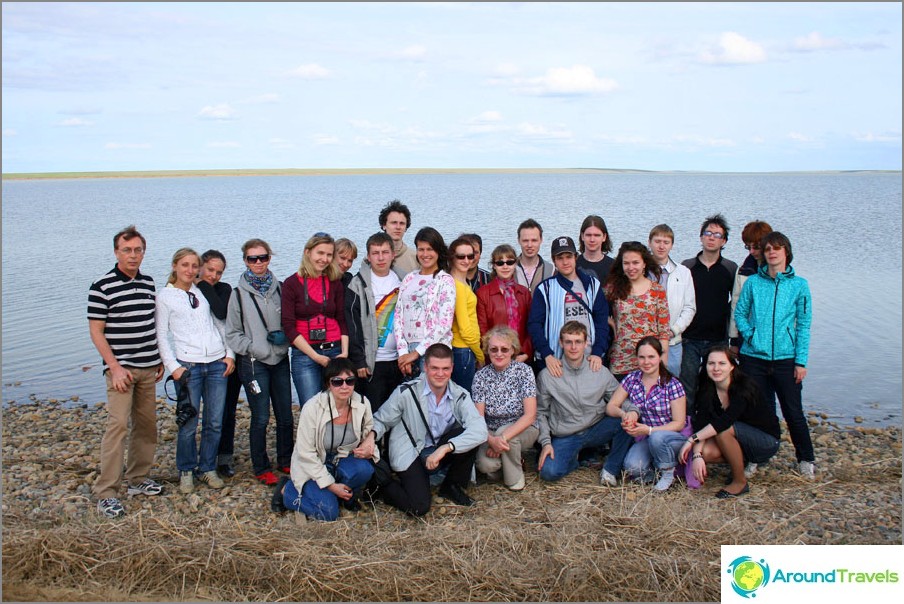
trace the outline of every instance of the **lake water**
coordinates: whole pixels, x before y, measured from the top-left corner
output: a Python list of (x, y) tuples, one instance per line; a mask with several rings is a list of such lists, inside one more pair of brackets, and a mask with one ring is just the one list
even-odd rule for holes
[(88, 285), (114, 265), (112, 234), (134, 222), (149, 242), (142, 270), (164, 285), (173, 251), (183, 246), (220, 249), (230, 262), (223, 280), (234, 285), (242, 269), (240, 247), (250, 237), (268, 240), (276, 253), (270, 267), (282, 280), (297, 269), (306, 239), (320, 229), (362, 244), (378, 227), (377, 215), (384, 204), (397, 197), (410, 207), (414, 222), (405, 240), (412, 246), (414, 233), (423, 226), (435, 226), (449, 241), (462, 231), (480, 232), (484, 239), (484, 263), (495, 244), (515, 243), (517, 224), (531, 216), (543, 224), (545, 239), (542, 255), (548, 259), (551, 238), (564, 234), (577, 238), (580, 223), (588, 213), (604, 216), (616, 247), (624, 240), (646, 241), (651, 226), (666, 221), (677, 234), (673, 258), (680, 261), (699, 252), (699, 227), (705, 215), (723, 212), (733, 229), (723, 255), (739, 263), (746, 257), (739, 233), (748, 220), (763, 219), (792, 239), (795, 271), (810, 281), (814, 311), (809, 368), (803, 391), (805, 408), (823, 411), (842, 424), (860, 416), (871, 426), (902, 423), (901, 268), (902, 181), (900, 173), (782, 174), (459, 174), (229, 177), (8, 181), (2, 182), (2, 374), (4, 403), (39, 398), (78, 399), (90, 404), (106, 399), (99, 357), (88, 336), (86, 306)]

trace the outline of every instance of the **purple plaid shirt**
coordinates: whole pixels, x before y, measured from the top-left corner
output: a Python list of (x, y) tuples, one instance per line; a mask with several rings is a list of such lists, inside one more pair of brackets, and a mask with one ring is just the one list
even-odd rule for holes
[(640, 419), (643, 424), (655, 427), (664, 425), (672, 421), (671, 402), (677, 398), (685, 396), (685, 391), (680, 381), (674, 375), (664, 387), (657, 383), (651, 388), (649, 393), (645, 392), (641, 379), (642, 372), (638, 370), (628, 374), (620, 384), (627, 393), (631, 402), (639, 408), (641, 413)]

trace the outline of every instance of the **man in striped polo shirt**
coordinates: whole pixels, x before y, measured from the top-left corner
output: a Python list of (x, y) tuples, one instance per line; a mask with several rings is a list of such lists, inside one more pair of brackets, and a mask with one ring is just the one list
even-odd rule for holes
[[(146, 248), (145, 239), (132, 225), (114, 235), (114, 252), (118, 262), (114, 268), (91, 285), (88, 298), (88, 318), (91, 339), (103, 359), (108, 398), (106, 431), (101, 443), (100, 472), (93, 487), (99, 513), (110, 518), (121, 516), (125, 511), (118, 497), (122, 482), (125, 444), (128, 436), (128, 462), (125, 472), (129, 495), (159, 495), (163, 487), (147, 476), (153, 461), (157, 442), (156, 419), (156, 384), (165, 374), (157, 346), (155, 323), (155, 286), (152, 277), (141, 274), (139, 270)], [(130, 417), (132, 421), (131, 436), (128, 427)]]

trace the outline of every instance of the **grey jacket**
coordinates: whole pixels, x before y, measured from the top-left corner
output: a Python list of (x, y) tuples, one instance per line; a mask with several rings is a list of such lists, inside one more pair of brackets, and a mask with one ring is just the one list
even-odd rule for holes
[(581, 366), (575, 370), (564, 358), (562, 365), (563, 375), (559, 378), (552, 377), (547, 369), (543, 369), (538, 376), (538, 400), (537, 413), (540, 431), (538, 441), (542, 446), (550, 444), (552, 436), (568, 436), (584, 430), (600, 421), (606, 414), (606, 404), (619, 386), (618, 382), (607, 368), (603, 367), (597, 372), (592, 372), (585, 357)]
[(350, 303), (349, 309), (360, 318), (360, 324), (363, 331), (359, 336), (363, 341), (362, 343), (349, 343), (363, 345), (364, 358), (368, 369), (373, 372), (376, 360), (378, 336), (375, 311), (376, 303), (371, 285), (372, 269), (366, 261), (361, 264), (359, 273), (352, 279), (348, 288), (357, 295)]
[[(374, 430), (378, 441), (390, 428), (388, 449), (390, 466), (396, 471), (406, 470), (415, 460), (426, 445), (427, 428), (412, 399), (412, 393), (423, 412), (423, 416), (429, 420), (428, 400), (422, 395), (427, 384), (425, 375), (417, 379), (407, 382), (399, 386), (373, 416)], [(486, 442), (488, 434), (485, 421), (477, 411), (469, 393), (464, 389), (450, 380), (447, 387), (451, 400), (453, 416), (464, 429), (463, 433), (449, 440), (457, 453), (468, 451)], [(408, 428), (415, 442), (414, 446), (404, 426)]]
[[(267, 341), (268, 332), (281, 329), (281, 287), (277, 280), (264, 297), (243, 278), (239, 278), (239, 283), (229, 301), (226, 320), (226, 337), (227, 345), (238, 354), (251, 356), (256, 361), (271, 365), (275, 365), (285, 359), (288, 353), (288, 344), (276, 346)], [(262, 322), (253, 301), (256, 299), (267, 325)]]

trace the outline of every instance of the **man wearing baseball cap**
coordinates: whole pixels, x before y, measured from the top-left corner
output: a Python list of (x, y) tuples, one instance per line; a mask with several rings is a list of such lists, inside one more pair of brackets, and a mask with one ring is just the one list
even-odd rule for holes
[(559, 341), (559, 332), (566, 321), (576, 320), (587, 327), (591, 348), (588, 360), (593, 371), (599, 371), (603, 364), (603, 356), (609, 344), (608, 305), (600, 283), (596, 277), (576, 267), (577, 250), (572, 237), (562, 236), (552, 239), (551, 253), (556, 269), (556, 274), (540, 283), (534, 292), (527, 327), (537, 355), (537, 369), (547, 368), (552, 377), (562, 377), (561, 348)]

